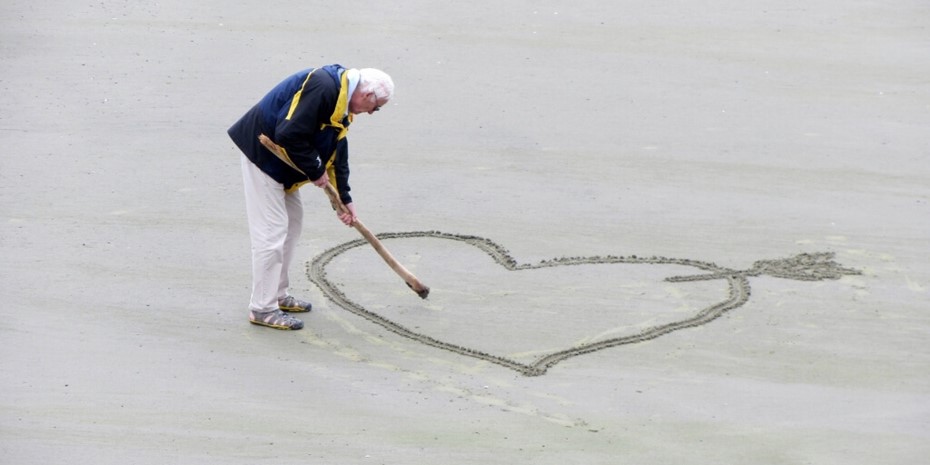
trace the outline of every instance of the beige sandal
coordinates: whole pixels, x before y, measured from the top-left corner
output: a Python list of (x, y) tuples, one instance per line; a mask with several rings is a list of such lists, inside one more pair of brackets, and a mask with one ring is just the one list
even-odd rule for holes
[(308, 302), (289, 295), (278, 302), (280, 310), (287, 312), (297, 313), (300, 312), (309, 312), (312, 308), (312, 304)]
[(261, 325), (283, 330), (298, 330), (303, 328), (303, 322), (279, 310), (275, 310), (268, 312), (260, 312), (250, 311), (249, 319), (252, 324)]

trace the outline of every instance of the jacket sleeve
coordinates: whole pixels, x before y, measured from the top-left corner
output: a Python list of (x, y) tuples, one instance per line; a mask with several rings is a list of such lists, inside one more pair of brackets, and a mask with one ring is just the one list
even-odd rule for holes
[(344, 138), (338, 141), (335, 153), (335, 158), (331, 166), (330, 178), (339, 193), (341, 199), (344, 204), (348, 204), (352, 202), (350, 191), (351, 189), (348, 182), (349, 175), (348, 154), (348, 139)]
[(291, 159), (311, 180), (317, 180), (325, 171), (325, 162), (314, 142), (323, 124), (327, 122), (334, 109), (339, 90), (328, 84), (325, 79), (320, 79), (318, 74), (310, 77), (301, 89), (293, 97), (289, 105), (281, 110), (285, 113), (279, 118), (275, 131), (275, 142), (284, 148)]

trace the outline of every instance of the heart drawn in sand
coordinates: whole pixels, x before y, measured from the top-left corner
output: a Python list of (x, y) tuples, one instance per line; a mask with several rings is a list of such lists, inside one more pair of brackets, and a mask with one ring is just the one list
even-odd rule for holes
[(368, 243), (361, 239), (344, 243), (327, 250), (313, 259), (307, 266), (309, 279), (318, 286), (329, 299), (342, 308), (399, 335), (430, 346), (507, 367), (528, 376), (539, 376), (559, 362), (572, 357), (617, 346), (647, 341), (678, 330), (701, 326), (746, 303), (750, 296), (749, 277), (765, 275), (788, 279), (811, 281), (838, 279), (844, 275), (861, 274), (858, 270), (842, 267), (833, 261), (833, 253), (807, 253), (784, 259), (756, 261), (749, 270), (732, 270), (712, 263), (694, 260), (651, 256), (618, 256), (566, 257), (521, 264), (511, 257), (507, 250), (489, 239), (474, 236), (429, 231), (425, 232), (385, 233), (377, 235), (383, 241), (394, 239), (439, 239), (451, 241), (478, 249), (507, 271), (539, 270), (549, 268), (593, 265), (671, 265), (697, 268), (698, 274), (665, 277), (664, 282), (675, 283), (720, 280), (726, 280), (726, 297), (673, 320), (638, 329), (632, 333), (588, 340), (565, 348), (544, 353), (528, 363), (516, 361), (514, 357), (489, 353), (435, 337), (417, 327), (401, 324), (397, 318), (370, 309), (351, 299), (334, 283), (328, 279), (327, 267), (338, 257), (353, 249)]

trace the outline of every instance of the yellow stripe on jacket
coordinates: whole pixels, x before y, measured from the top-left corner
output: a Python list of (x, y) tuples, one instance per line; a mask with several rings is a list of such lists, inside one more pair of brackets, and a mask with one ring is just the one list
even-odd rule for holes
[(315, 70), (315, 69), (309, 72), (301, 87), (297, 91), (291, 100), (291, 104), (287, 115), (285, 120), (290, 120), (292, 116), (298, 105), (302, 92), (310, 78)]

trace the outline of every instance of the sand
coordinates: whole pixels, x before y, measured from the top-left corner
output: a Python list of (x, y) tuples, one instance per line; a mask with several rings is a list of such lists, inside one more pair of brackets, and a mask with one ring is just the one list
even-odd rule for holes
[[(342, 12), (303, 3), (73, 2), (4, 2), (0, 13), (0, 287), (4, 300), (0, 335), (0, 464), (603, 463), (921, 464), (930, 456), (930, 134), (930, 8), (921, 2), (701, 2), (669, 5), (637, 2), (508, 3), (356, 2)], [(333, 63), (386, 69), (397, 83), (397, 97), (378, 114), (359, 116), (350, 133), (353, 196), (360, 216), (400, 261), (432, 289), (428, 300), (420, 300), (352, 230), (339, 223), (320, 190), (303, 188), (306, 219), (291, 291), (315, 303), (303, 331), (281, 332), (248, 324), (249, 243), (237, 152), (224, 130), (282, 77), (301, 68)]]

